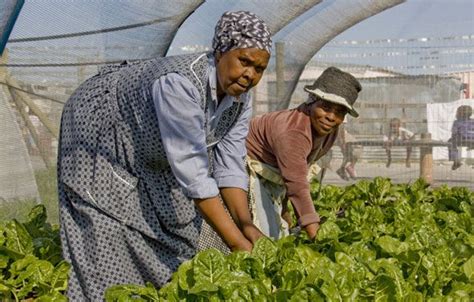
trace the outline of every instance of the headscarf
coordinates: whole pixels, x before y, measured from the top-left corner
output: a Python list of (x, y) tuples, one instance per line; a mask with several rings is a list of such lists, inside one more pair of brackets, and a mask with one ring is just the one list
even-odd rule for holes
[(214, 51), (224, 52), (235, 49), (242, 48), (258, 48), (271, 53), (271, 34), (266, 24), (256, 15), (247, 11), (238, 11), (236, 12), (225, 12), (218, 22), (215, 28), (215, 34), (213, 40), (212, 47)]

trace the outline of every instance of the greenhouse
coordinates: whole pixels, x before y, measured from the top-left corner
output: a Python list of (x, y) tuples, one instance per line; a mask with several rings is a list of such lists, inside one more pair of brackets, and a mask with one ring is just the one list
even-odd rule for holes
[(471, 0), (296, 0), (66, 0), (44, 1), (2, 0), (0, 10), (0, 301), (470, 301), (474, 300), (474, 5)]

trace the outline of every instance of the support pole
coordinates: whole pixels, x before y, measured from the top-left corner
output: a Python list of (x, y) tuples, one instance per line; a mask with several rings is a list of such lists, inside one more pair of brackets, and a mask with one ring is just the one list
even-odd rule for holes
[(421, 136), (421, 141), (426, 141), (428, 145), (424, 146), (420, 146), (420, 177), (424, 179), (428, 184), (431, 184), (433, 179), (433, 157), (432, 153), (433, 149), (432, 145), (428, 144), (431, 142), (431, 133), (422, 133)]
[[(283, 102), (285, 88), (284, 69), (285, 71), (284, 56), (284, 42), (275, 42), (275, 53), (276, 59), (275, 63), (276, 73), (276, 95), (275, 104), (279, 104)], [(273, 108), (269, 108), (269, 111), (273, 111), (279, 109), (285, 109), (287, 108), (282, 108), (278, 105)]]
[(51, 161), (49, 159), (48, 152), (41, 144), (39, 136), (33, 124), (30, 119), (29, 115), (26, 111), (25, 109), (25, 105), (19, 101), (18, 100), (16, 95), (10, 90), (10, 93), (11, 97), (14, 101), (28, 130), (32, 137), (35, 144), (39, 151), (39, 153), (46, 167), (46, 168), (50, 168), (52, 165), (51, 166)]
[[(17, 90), (15, 94), (19, 100), (29, 107), (32, 113), (36, 115), (43, 124), (53, 136), (54, 138), (58, 139), (59, 135), (59, 128), (50, 121), (46, 114), (45, 114), (36, 106), (27, 93)], [(11, 77), (7, 75), (6, 79), (6, 83), (11, 86), (15, 88), (20, 88), (19, 84), (16, 80)]]

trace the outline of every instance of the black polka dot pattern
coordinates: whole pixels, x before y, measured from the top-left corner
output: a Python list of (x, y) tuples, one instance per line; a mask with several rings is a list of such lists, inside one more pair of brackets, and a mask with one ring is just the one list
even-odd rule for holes
[[(102, 301), (105, 289), (111, 285), (128, 283), (145, 284), (148, 280), (158, 287), (166, 283), (181, 262), (192, 257), (199, 248), (214, 247), (227, 249), (215, 232), (204, 221), (196, 209), (192, 200), (185, 196), (170, 168), (163, 148), (151, 93), (154, 81), (166, 73), (175, 72), (188, 78), (201, 92), (201, 106), (204, 111), (210, 100), (207, 94), (208, 57), (204, 54), (170, 57), (103, 67), (98, 74), (84, 82), (74, 93), (64, 107), (61, 123), (60, 147), (58, 158), (58, 182), (62, 245), (65, 259), (73, 264), (70, 276), (68, 295), (71, 301)], [(225, 111), (215, 132), (207, 135), (207, 144), (219, 141), (239, 119), (243, 107), (237, 102)], [(212, 147), (208, 153), (211, 159), (209, 173), (212, 174)]]

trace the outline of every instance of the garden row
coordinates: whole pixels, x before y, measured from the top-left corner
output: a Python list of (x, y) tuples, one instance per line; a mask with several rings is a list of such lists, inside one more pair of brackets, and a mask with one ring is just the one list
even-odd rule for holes
[[(371, 301), (471, 301), (474, 296), (474, 219), (474, 193), (465, 188), (442, 187), (433, 189), (420, 180), (412, 184), (393, 185), (388, 179), (377, 178), (372, 181), (362, 181), (347, 187), (324, 186), (317, 198), (318, 183), (312, 185), (315, 206), (323, 219), (316, 241), (312, 242), (302, 234), (291, 236), (275, 241), (266, 238), (258, 241), (251, 253), (237, 252), (227, 255), (213, 249), (200, 252), (191, 260), (183, 263), (167, 285), (158, 290), (151, 285), (119, 285), (109, 288), (106, 293), (106, 301)], [(0, 300), (21, 300), (33, 298), (43, 301), (62, 301), (67, 282), (68, 264), (61, 260), (58, 230), (46, 222), (46, 214), (42, 206), (33, 208), (28, 223), (12, 221), (0, 225)]]

